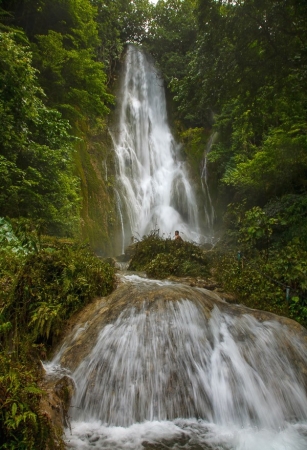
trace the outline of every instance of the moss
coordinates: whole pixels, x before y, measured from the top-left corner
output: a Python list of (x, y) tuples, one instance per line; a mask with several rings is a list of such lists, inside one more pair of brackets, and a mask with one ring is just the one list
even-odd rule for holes
[(98, 129), (85, 129), (81, 136), (79, 132), (81, 139), (76, 145), (75, 163), (77, 176), (80, 178), (82, 202), (81, 215), (81, 234), (83, 239), (88, 239), (93, 250), (98, 254), (105, 256), (109, 256), (114, 253), (113, 246), (117, 229), (119, 226), (117, 222), (116, 203), (114, 199), (114, 170), (113, 145), (105, 124)]

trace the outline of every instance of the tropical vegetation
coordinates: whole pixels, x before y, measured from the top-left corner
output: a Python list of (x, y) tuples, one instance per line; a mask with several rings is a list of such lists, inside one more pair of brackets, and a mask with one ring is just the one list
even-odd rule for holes
[(41, 366), (39, 360), (47, 357), (50, 348), (65, 329), (66, 321), (95, 297), (108, 295), (114, 288), (115, 284), (114, 268), (96, 257), (86, 244), (68, 238), (62, 239), (40, 235), (39, 230), (26, 221), (13, 224), (1, 217), (0, 226), (0, 345), (0, 448), (19, 449), (55, 448), (61, 440), (61, 436), (54, 442), (56, 436), (48, 418), (39, 407), (41, 397), (45, 394), (37, 385), (42, 374)]
[[(307, 5), (305, 0), (160, 0), (154, 5), (148, 0), (0, 0), (0, 372), (0, 448), (21, 449), (45, 448), (52, 435), (48, 420), (40, 414), (38, 404), (42, 393), (37, 387), (39, 372), (34, 363), (40, 353), (46, 353), (70, 316), (96, 295), (106, 295), (114, 287), (114, 270), (92, 254), (111, 255), (120, 225), (117, 218), (114, 185), (115, 167), (109, 128), (111, 114), (116, 104), (116, 88), (126, 43), (142, 44), (156, 60), (164, 80), (174, 131), (184, 144), (183, 155), (189, 162), (195, 180), (200, 179), (200, 169), (205, 153), (208, 161), (208, 182), (215, 205), (217, 242), (209, 257), (186, 242), (182, 247), (153, 235), (145, 239), (151, 250), (146, 256), (141, 243), (130, 268), (146, 270), (152, 276), (208, 274), (209, 266), (220, 283), (242, 303), (286, 315), (307, 325), (307, 202), (306, 198), (307, 178)], [(215, 138), (212, 146), (207, 144), (214, 132)]]
[[(215, 199), (217, 214), (216, 228), (222, 231), (220, 241), (216, 246), (215, 274), (226, 290), (233, 292), (239, 301), (251, 306), (287, 315), (307, 325), (306, 257), (307, 245), (306, 198), (307, 164), (307, 100), (305, 87), (307, 79), (307, 28), (306, 24), (307, 6), (303, 0), (258, 0), (226, 1), (220, 0), (176, 1), (158, 1), (153, 20), (153, 25), (145, 39), (145, 43), (158, 60), (174, 103), (173, 112), (179, 134), (184, 141), (187, 157), (193, 164), (204, 155), (209, 136), (214, 132), (216, 137), (207, 157), (209, 164), (209, 182)], [(173, 27), (183, 32), (173, 33)], [(238, 270), (238, 251), (241, 256)], [(181, 69), (172, 71), (172, 65)]]
[(159, 234), (159, 230), (152, 230), (152, 232), (145, 236), (138, 242), (134, 245), (133, 254), (128, 267), (129, 270), (138, 271), (144, 271), (150, 278), (163, 279), (171, 276), (178, 277), (198, 277), (207, 278), (210, 274), (208, 257), (201, 247), (190, 242), (181, 240), (176, 240), (169, 238), (165, 238)]

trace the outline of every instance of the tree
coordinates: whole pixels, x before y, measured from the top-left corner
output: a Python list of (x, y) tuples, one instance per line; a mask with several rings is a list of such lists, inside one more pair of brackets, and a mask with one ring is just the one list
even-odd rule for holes
[(120, 34), (122, 42), (127, 43), (127, 42), (140, 44), (146, 41), (148, 33), (148, 28), (152, 20), (153, 6), (149, 0), (133, 0), (129, 2), (122, 0), (121, 3), (121, 12), (120, 14), (122, 26), (121, 34)]
[(198, 0), (198, 35), (196, 49), (190, 53), (189, 68), (185, 77), (173, 84), (174, 93), (183, 117), (190, 120), (192, 124), (202, 126), (206, 123), (207, 111), (212, 109), (215, 113), (215, 127), (219, 134), (219, 142), (213, 147), (209, 158), (219, 164), (223, 181), (235, 187), (242, 197), (248, 195), (254, 202), (267, 201), (271, 196), (280, 195), (286, 192), (296, 192), (305, 187), (306, 165), (306, 104), (307, 98), (305, 93), (307, 56), (306, 47), (307, 28), (305, 19), (307, 12), (307, 4), (300, 0), (272, 1), (264, 0), (260, 1), (250, 0), (233, 2)]
[(97, 50), (100, 44), (98, 31), (97, 16), (97, 6), (89, 0), (43, 0), (39, 2), (30, 2), (26, 0), (16, 0), (11, 3), (4, 1), (2, 6), (10, 12), (13, 24), (24, 28), (30, 41), (33, 54), (33, 63), (39, 71), (37, 76), (47, 96), (48, 105), (61, 110), (62, 114), (75, 126), (80, 119), (95, 122), (96, 118), (105, 117), (109, 112), (109, 107), (115, 99), (107, 91), (107, 79), (103, 64), (97, 61)]
[(152, 19), (149, 24), (147, 36), (144, 41), (150, 52), (158, 62), (160, 66), (166, 82), (170, 83), (173, 78), (181, 80), (186, 73), (188, 58), (188, 54), (195, 42), (196, 36), (196, 23), (193, 11), (195, 2), (192, 0), (159, 0), (153, 10)]
[(27, 48), (16, 43), (13, 33), (0, 33), (0, 157), (1, 187), (0, 206), (1, 216), (16, 217), (24, 216), (33, 219), (44, 219), (49, 232), (70, 233), (76, 231), (76, 224), (78, 209), (78, 182), (72, 175), (71, 160), (71, 139), (68, 133), (69, 127), (68, 123), (62, 119), (59, 112), (46, 108), (42, 100), (44, 93), (38, 85), (36, 71), (31, 64), (31, 54)]

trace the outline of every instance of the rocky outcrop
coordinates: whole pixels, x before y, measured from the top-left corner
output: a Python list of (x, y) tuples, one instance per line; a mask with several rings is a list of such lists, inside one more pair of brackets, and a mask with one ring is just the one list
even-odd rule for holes
[(40, 402), (40, 409), (41, 413), (52, 426), (52, 438), (46, 450), (63, 449), (63, 445), (62, 436), (64, 427), (69, 427), (68, 409), (69, 409), (74, 391), (74, 384), (72, 379), (68, 375), (54, 377), (50, 376), (46, 376), (46, 372), (40, 386), (44, 392)]

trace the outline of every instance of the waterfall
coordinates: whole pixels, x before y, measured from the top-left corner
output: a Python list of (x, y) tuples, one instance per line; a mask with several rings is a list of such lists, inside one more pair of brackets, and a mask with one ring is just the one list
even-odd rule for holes
[[(57, 364), (70, 365), (76, 390), (71, 409), (71, 428), (66, 430), (67, 447), (77, 449), (99, 449), (130, 450), (157, 449), (266, 450), (305, 450), (307, 446), (306, 345), (307, 333), (296, 328), (292, 331), (274, 315), (227, 304), (208, 291), (166, 282), (142, 279), (134, 275), (125, 277), (124, 283), (107, 301), (103, 299), (86, 323), (78, 326), (55, 360)], [(91, 346), (81, 358), (77, 351), (87, 346), (92, 339)]]
[(125, 206), (124, 214), (125, 220), (125, 232), (122, 238), (125, 247), (129, 244), (132, 236), (141, 237), (151, 231), (159, 229), (160, 233), (170, 237), (177, 228), (184, 238), (198, 242), (206, 240), (200, 233), (198, 211), (194, 191), (188, 177), (187, 169), (184, 162), (180, 160), (180, 146), (173, 137), (168, 124), (165, 95), (163, 85), (163, 81), (149, 56), (131, 44), (127, 49), (119, 98), (118, 125), (118, 131), (112, 133), (117, 163), (117, 189), (121, 196), (121, 204)]

